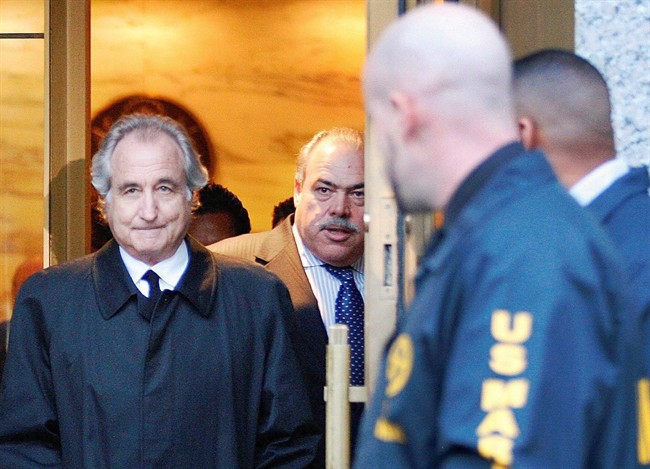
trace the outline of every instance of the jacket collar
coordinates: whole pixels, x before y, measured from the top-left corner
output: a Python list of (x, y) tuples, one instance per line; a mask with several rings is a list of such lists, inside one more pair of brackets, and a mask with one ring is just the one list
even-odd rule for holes
[[(291, 214), (277, 226), (272, 230), (267, 235), (256, 250), (254, 254), (257, 261), (263, 265), (265, 265), (271, 261), (285, 248), (287, 244), (291, 244), (295, 246), (295, 241), (293, 240), (292, 227), (294, 220), (294, 214)], [(287, 240), (291, 240), (291, 243), (287, 243)]]
[[(129, 275), (119, 253), (119, 245), (112, 239), (95, 254), (92, 269), (92, 275), (95, 292), (102, 317), (107, 320), (116, 315), (133, 297), (137, 298), (138, 290)], [(189, 253), (189, 264), (175, 291), (183, 296), (204, 318), (210, 315), (216, 297), (218, 269), (210, 252), (191, 237), (186, 237)]]
[(270, 271), (278, 275), (285, 284), (290, 286), (290, 293), (294, 307), (301, 307), (305, 305), (318, 304), (304, 270), (292, 231), (292, 226), (294, 222), (294, 214), (292, 214), (267, 234), (254, 253), (256, 262), (264, 266)]
[(639, 195), (650, 196), (650, 169), (646, 166), (630, 168), (629, 172), (617, 180), (608, 188), (591, 202), (587, 207), (601, 222), (605, 220), (609, 214), (613, 212), (628, 199)]
[(445, 211), (445, 223), (453, 223), (463, 210), (500, 170), (524, 152), (524, 147), (518, 142), (513, 142), (499, 149), (480, 164), (472, 171), (460, 185), (452, 196)]
[[(520, 143), (513, 143), (500, 148), (480, 166), (476, 168), (460, 186), (449, 205), (448, 210), (451, 214), (445, 213), (445, 221), (442, 227), (429, 241), (425, 251), (419, 272), (423, 273), (425, 269), (435, 270), (441, 267), (442, 259), (453, 250), (454, 245), (462, 240), (461, 236), (447, 236), (452, 231), (464, 230), (466, 226), (474, 226), (486, 217), (496, 212), (499, 207), (510, 202), (514, 193), (530, 192), (541, 186), (551, 184), (560, 186), (545, 156), (539, 151), (526, 151)], [(451, 237), (453, 242), (443, 242)], [(567, 193), (563, 187), (561, 193)]]

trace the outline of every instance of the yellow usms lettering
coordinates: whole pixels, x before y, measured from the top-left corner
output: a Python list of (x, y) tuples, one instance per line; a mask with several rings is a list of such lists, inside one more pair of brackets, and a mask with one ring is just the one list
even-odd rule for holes
[(521, 311), (516, 313), (513, 317), (509, 311), (503, 310), (495, 310), (492, 315), (491, 322), (491, 332), (494, 339), (500, 342), (512, 344), (521, 344), (527, 341), (531, 335), (533, 318), (529, 312)]
[(487, 412), (500, 408), (521, 408), (526, 404), (530, 385), (529, 380), (524, 378), (519, 378), (508, 381), (497, 379), (485, 379), (483, 382), (481, 396), (481, 409)]
[(488, 413), (477, 428), (476, 433), (479, 438), (488, 437), (493, 434), (498, 433), (511, 439), (518, 437), (520, 432), (516, 419), (512, 410), (508, 408), (494, 410)]
[(638, 398), (637, 400), (638, 404), (638, 460), (640, 464), (646, 465), (650, 465), (650, 379), (645, 378), (640, 380), (639, 381), (637, 386)]
[(496, 434), (480, 438), (478, 442), (478, 453), (484, 458), (488, 460), (492, 460), (497, 464), (492, 467), (509, 466), (512, 462), (512, 454), (514, 443), (510, 438)]
[(496, 342), (489, 350), (489, 367), (495, 373), (512, 379), (489, 378), (483, 379), (481, 393), (481, 409), (487, 413), (476, 430), (478, 453), (484, 458), (493, 462), (492, 469), (505, 469), (513, 463), (514, 440), (520, 435), (520, 429), (513, 409), (523, 409), (527, 403), (530, 385), (529, 379), (515, 376), (525, 372), (528, 366), (528, 351), (525, 344), (532, 335), (533, 317), (529, 312), (523, 311), (512, 314), (508, 310), (499, 309), (492, 312), (490, 333)]
[(508, 376), (513, 376), (522, 373), (527, 367), (527, 349), (521, 345), (502, 343), (497, 343), (490, 348), (490, 360), (489, 365), (492, 370), (497, 373)]
[(384, 442), (404, 444), (408, 441), (402, 427), (382, 417), (380, 417), (377, 421), (374, 428), (374, 436), (379, 440)]
[(523, 344), (531, 337), (533, 318), (529, 312), (521, 311), (513, 315), (509, 312), (505, 310), (495, 310), (492, 315), (491, 322), (491, 333), (493, 337), (497, 342), (490, 350), (490, 354), (491, 358), (489, 364), (491, 369), (497, 373), (508, 376), (513, 376), (522, 373), (527, 367), (527, 351)]

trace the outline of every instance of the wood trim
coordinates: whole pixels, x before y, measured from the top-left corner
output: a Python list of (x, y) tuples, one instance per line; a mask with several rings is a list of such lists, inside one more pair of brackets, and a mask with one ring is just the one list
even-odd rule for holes
[(89, 226), (86, 208), (89, 202), (86, 186), (88, 176), (87, 163), (90, 144), (90, 0), (50, 0), (46, 2), (45, 17), (46, 30), (45, 59), (46, 64), (45, 97), (45, 191), (46, 197), (44, 258), (46, 265), (59, 263), (84, 255), (89, 249)]

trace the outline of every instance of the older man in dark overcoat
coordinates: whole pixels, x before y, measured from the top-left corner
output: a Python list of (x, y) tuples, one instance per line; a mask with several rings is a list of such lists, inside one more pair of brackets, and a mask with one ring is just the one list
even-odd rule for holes
[(195, 192), (206, 183), (207, 175), (182, 128), (166, 117), (133, 115), (116, 122), (93, 161), (92, 177), (114, 238), (97, 253), (35, 274), (25, 283), (16, 302), (0, 404), (0, 467), (136, 468), (163, 467), (221, 468), (284, 467), (301, 468), (310, 464), (319, 438), (314, 433), (302, 376), (289, 338), (294, 318), (288, 292), (278, 278), (258, 266), (212, 254), (187, 235)]

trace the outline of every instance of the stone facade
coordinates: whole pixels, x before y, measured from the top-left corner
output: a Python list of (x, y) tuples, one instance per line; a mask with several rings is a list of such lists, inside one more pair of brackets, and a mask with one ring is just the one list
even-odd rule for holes
[(631, 165), (650, 164), (650, 0), (575, 0), (575, 52), (588, 59), (601, 71), (608, 83), (612, 100), (613, 116), (618, 156), (628, 161)]

